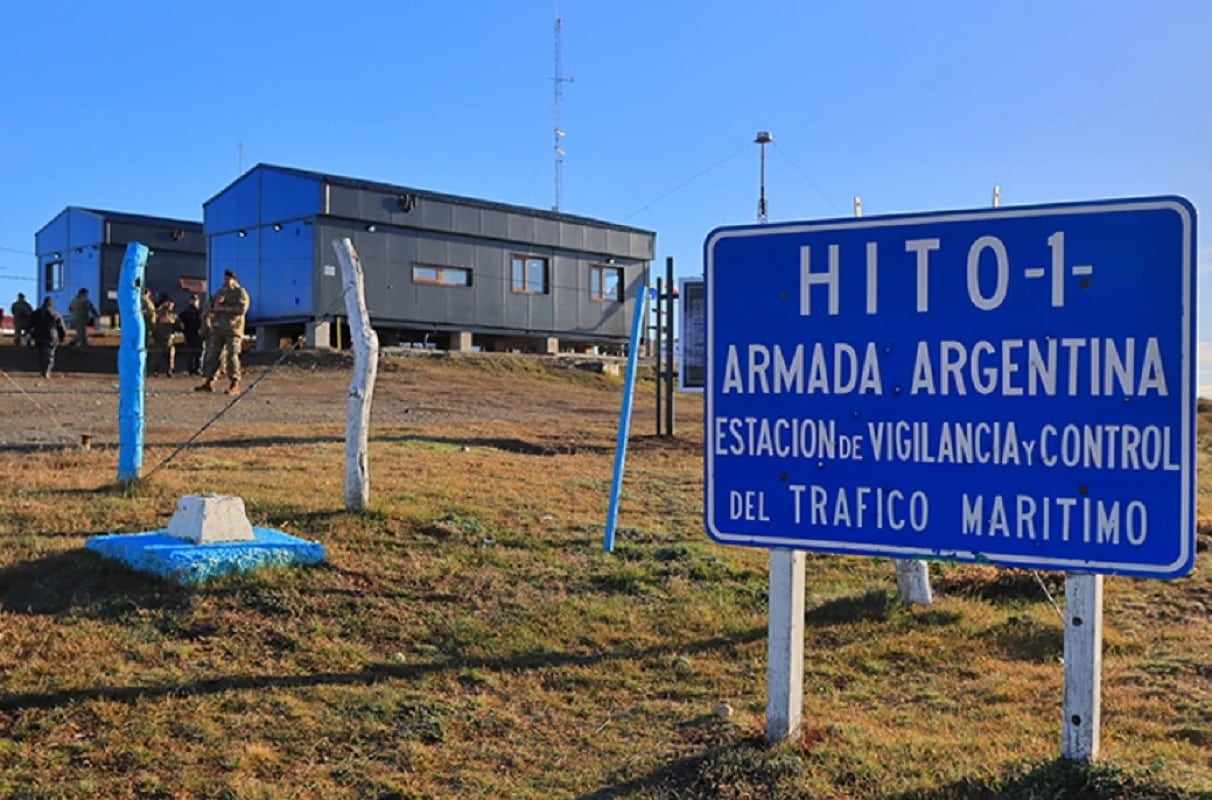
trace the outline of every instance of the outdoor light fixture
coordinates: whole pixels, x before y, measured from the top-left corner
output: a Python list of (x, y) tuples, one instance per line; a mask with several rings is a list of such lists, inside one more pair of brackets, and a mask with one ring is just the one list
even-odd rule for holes
[(241, 229), (237, 231), (237, 236), (240, 238), (245, 238), (246, 234), (246, 230)]
[(83, 249), (82, 247), (78, 247), (74, 249), (77, 254), (81, 254), (83, 253)]
[(61, 258), (61, 253), (57, 251), (53, 253), (53, 258), (57, 260)]
[(415, 206), (417, 199), (416, 194), (409, 194), (397, 195), (397, 202), (401, 210), (406, 213), (411, 211)]
[(376, 225), (372, 223), (373, 224), (367, 224), (365, 228), (367, 232), (374, 232), (377, 230)]
[(184, 230), (177, 228), (170, 231), (170, 236), (174, 241), (178, 241), (184, 237)]
[(275, 223), (273, 227), (274, 232), (281, 231), (282, 227), (281, 224)]
[(612, 257), (610, 257), (606, 259), (606, 263), (612, 265), (616, 263), (616, 258)]

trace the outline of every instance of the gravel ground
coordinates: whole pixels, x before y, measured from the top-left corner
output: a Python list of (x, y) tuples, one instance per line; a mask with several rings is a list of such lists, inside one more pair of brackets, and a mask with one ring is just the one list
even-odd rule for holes
[[(524, 357), (489, 354), (441, 358), (402, 352), (384, 354), (376, 382), (371, 425), (390, 426), (482, 426), (496, 422), (537, 426), (543, 430), (616, 425), (622, 383), (567, 368), (568, 381), (552, 379), (552, 368), (570, 367), (587, 359), (528, 360)], [(57, 372), (47, 381), (34, 372), (7, 369), (0, 360), (0, 451), (78, 444), (86, 433), (96, 445), (117, 444), (118, 378), (112, 373)], [(352, 358), (342, 354), (296, 353), (275, 367), (276, 355), (251, 354), (244, 364), (244, 394), (205, 435), (209, 438), (223, 438), (225, 430), (246, 437), (253, 429), (270, 426), (344, 425)], [(182, 442), (232, 401), (228, 395), (194, 392), (199, 379), (180, 374), (174, 378), (148, 377), (145, 396), (145, 440), (149, 445)], [(485, 368), (492, 372), (492, 392), (483, 390)], [(469, 359), (486, 359), (474, 365)]]

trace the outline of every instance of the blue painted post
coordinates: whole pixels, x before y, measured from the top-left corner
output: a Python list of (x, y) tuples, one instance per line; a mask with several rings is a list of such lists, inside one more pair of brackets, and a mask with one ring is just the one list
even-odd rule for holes
[(616, 523), (631, 415), (631, 410), (642, 325), (646, 309), (647, 287), (642, 284), (637, 288), (634, 316), (628, 353), (624, 390), (617, 436), (611, 490), (605, 531), (604, 552), (613, 552)]
[(146, 360), (146, 326), (142, 315), (141, 302), (148, 248), (140, 243), (133, 242), (128, 244), (121, 268), (117, 290), (117, 300), (120, 318), (121, 337), (118, 355), (119, 389), (118, 422), (119, 433), (118, 482), (139, 478), (143, 459), (144, 387)]

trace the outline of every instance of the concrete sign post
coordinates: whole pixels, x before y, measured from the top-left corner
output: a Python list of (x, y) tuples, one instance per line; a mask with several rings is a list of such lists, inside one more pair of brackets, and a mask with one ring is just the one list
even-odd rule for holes
[[(1184, 198), (1162, 197), (717, 229), (706, 239), (705, 527), (717, 543), (909, 559), (934, 558), (1083, 573), (1173, 578), (1189, 572), (1194, 558), (1195, 210)], [(1082, 612), (1089, 632), (1100, 616), (1089, 607)], [(1080, 725), (1097, 724), (1097, 709), (1088, 709)]]

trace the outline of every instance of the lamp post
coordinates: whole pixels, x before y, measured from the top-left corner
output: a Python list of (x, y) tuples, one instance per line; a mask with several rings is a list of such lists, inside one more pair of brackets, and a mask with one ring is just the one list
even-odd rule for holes
[(759, 131), (756, 135), (754, 142), (760, 145), (760, 191), (758, 205), (758, 222), (764, 225), (767, 221), (767, 204), (765, 194), (765, 145), (773, 141), (771, 133), (767, 131)]

